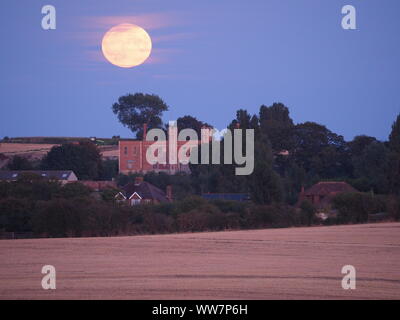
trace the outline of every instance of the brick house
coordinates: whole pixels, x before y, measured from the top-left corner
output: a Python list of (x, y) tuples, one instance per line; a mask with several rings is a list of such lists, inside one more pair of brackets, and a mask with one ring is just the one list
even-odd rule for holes
[[(123, 139), (119, 140), (119, 172), (123, 174), (136, 173), (140, 172), (145, 173), (153, 171), (156, 172), (164, 172), (169, 174), (173, 174), (177, 172), (190, 172), (189, 165), (180, 163), (174, 164), (168, 164), (169, 154), (169, 143), (168, 139), (162, 151), (166, 154), (167, 164), (152, 164), (147, 161), (146, 157), (146, 153), (148, 149), (155, 141), (146, 141), (147, 127), (145, 123), (144, 128), (143, 140), (127, 139)], [(178, 152), (185, 152), (189, 157), (192, 148), (199, 146), (199, 141), (177, 141), (176, 147)], [(185, 148), (182, 151), (181, 148)]]
[(129, 205), (150, 204), (155, 204), (165, 202), (172, 202), (172, 190), (171, 186), (167, 186), (166, 192), (165, 192), (153, 185), (143, 180), (143, 177), (136, 177), (135, 181), (127, 184), (122, 189), (122, 191), (115, 195), (116, 202), (125, 203)]
[(307, 200), (317, 208), (320, 209), (328, 207), (331, 203), (334, 196), (340, 193), (349, 193), (358, 192), (357, 190), (345, 182), (319, 182), (305, 191), (303, 187), (300, 194), (297, 206), (299, 206), (303, 200)]

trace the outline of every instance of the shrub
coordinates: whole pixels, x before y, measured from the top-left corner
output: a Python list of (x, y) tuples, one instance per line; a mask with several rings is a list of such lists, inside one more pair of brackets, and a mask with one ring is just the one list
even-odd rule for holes
[(369, 193), (342, 193), (334, 197), (333, 202), (333, 208), (338, 210), (338, 215), (337, 219), (338, 223), (362, 223), (368, 221), (368, 215), (385, 211), (386, 209), (385, 196), (379, 196)]
[(303, 201), (300, 205), (300, 210), (301, 208), (300, 215), (300, 222), (301, 224), (310, 226), (315, 222), (316, 218), (315, 216), (316, 212), (316, 208), (308, 201)]

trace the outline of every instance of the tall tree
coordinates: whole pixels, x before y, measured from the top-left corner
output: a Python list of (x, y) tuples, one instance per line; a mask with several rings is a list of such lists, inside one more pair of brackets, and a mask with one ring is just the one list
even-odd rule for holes
[(394, 122), (392, 126), (392, 130), (389, 137), (389, 146), (392, 152), (393, 151), (399, 153), (400, 153), (400, 113), (397, 117), (396, 121)]
[(137, 94), (130, 94), (120, 97), (117, 102), (113, 104), (112, 109), (122, 124), (127, 127), (134, 133), (135, 133), (137, 138), (141, 139), (143, 136), (143, 124), (146, 123), (149, 129), (158, 128), (162, 128), (163, 124), (161, 118), (164, 111), (168, 111), (169, 107), (159, 96), (152, 94), (135, 93)]
[(354, 182), (355, 187), (361, 191), (368, 191), (372, 190), (377, 193), (385, 193), (389, 192), (389, 183), (387, 174), (389, 167), (389, 151), (385, 144), (379, 141), (375, 141), (366, 147), (361, 155), (353, 157), (354, 173), (357, 180)]
[(248, 178), (249, 182), (248, 182), (252, 200), (259, 204), (265, 204), (278, 203), (283, 200), (283, 190), (281, 180), (278, 174), (273, 169), (273, 156), (270, 143), (266, 138), (261, 139), (256, 139), (255, 144), (255, 155), (254, 171)]
[(82, 180), (95, 180), (99, 178), (102, 171), (102, 165), (100, 152), (96, 145), (91, 142), (81, 142), (78, 144), (66, 144), (52, 148), (48, 154), (43, 158), (41, 166), (46, 170), (71, 170)]
[(400, 194), (400, 113), (392, 126), (392, 130), (389, 137), (389, 146), (390, 150), (389, 163), (388, 177), (390, 185), (390, 192), (396, 194)]
[(348, 142), (349, 150), (351, 155), (354, 156), (360, 156), (368, 146), (372, 143), (377, 141), (375, 137), (372, 137), (364, 135), (359, 135), (361, 136), (356, 136), (352, 141)]
[(322, 125), (312, 122), (308, 122), (299, 124), (294, 127), (294, 147), (291, 155), (299, 166), (305, 169), (306, 173), (311, 173), (325, 179), (342, 178), (348, 175), (351, 168), (348, 155), (348, 147), (343, 137), (334, 133)]
[(271, 143), (272, 149), (275, 151), (288, 150), (292, 149), (292, 134), (293, 122), (289, 115), (289, 110), (286, 106), (281, 103), (274, 103), (272, 106), (268, 107), (264, 105), (260, 106), (259, 116), (261, 132), (268, 137)]
[(189, 115), (184, 116), (177, 119), (177, 127), (179, 132), (182, 130), (187, 129), (191, 129), (195, 130), (199, 138), (201, 135), (201, 128), (206, 127), (210, 128), (213, 127), (209, 124), (205, 122), (199, 120), (194, 117)]

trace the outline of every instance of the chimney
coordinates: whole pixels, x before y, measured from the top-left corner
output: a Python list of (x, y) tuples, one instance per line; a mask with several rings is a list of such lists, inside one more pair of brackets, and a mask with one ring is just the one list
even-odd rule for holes
[(170, 185), (169, 184), (166, 188), (166, 196), (169, 201), (172, 201), (173, 197), (172, 199), (172, 186)]
[(135, 186), (139, 186), (143, 181), (143, 177), (139, 176), (135, 178), (135, 183), (134, 181)]
[(143, 141), (145, 141), (147, 136), (147, 123), (144, 123), (143, 126)]

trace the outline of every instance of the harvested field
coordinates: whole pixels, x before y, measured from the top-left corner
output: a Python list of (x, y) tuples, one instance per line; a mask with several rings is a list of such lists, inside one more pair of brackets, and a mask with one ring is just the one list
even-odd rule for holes
[(17, 155), (22, 156), (33, 159), (40, 159), (44, 157), (48, 153), (52, 147), (57, 146), (56, 144), (35, 144), (13, 143), (0, 143), (0, 152), (6, 156), (11, 157)]
[[(104, 238), (17, 240), (0, 240), (0, 299), (244, 299), (400, 299), (400, 223), (381, 223), (360, 225), (223, 232)], [(54, 265), (57, 271), (57, 289), (45, 291), (41, 287), (41, 267), (48, 264)], [(341, 270), (344, 265), (353, 265), (357, 271), (356, 290), (343, 290), (341, 286), (342, 275)]]
[[(8, 157), (12, 157), (16, 155), (25, 157), (34, 160), (39, 160), (43, 158), (54, 146), (59, 146), (59, 144), (38, 144), (16, 143), (0, 143), (0, 153)], [(104, 159), (118, 159), (119, 153), (118, 146), (99, 146), (99, 150), (101, 154)]]

